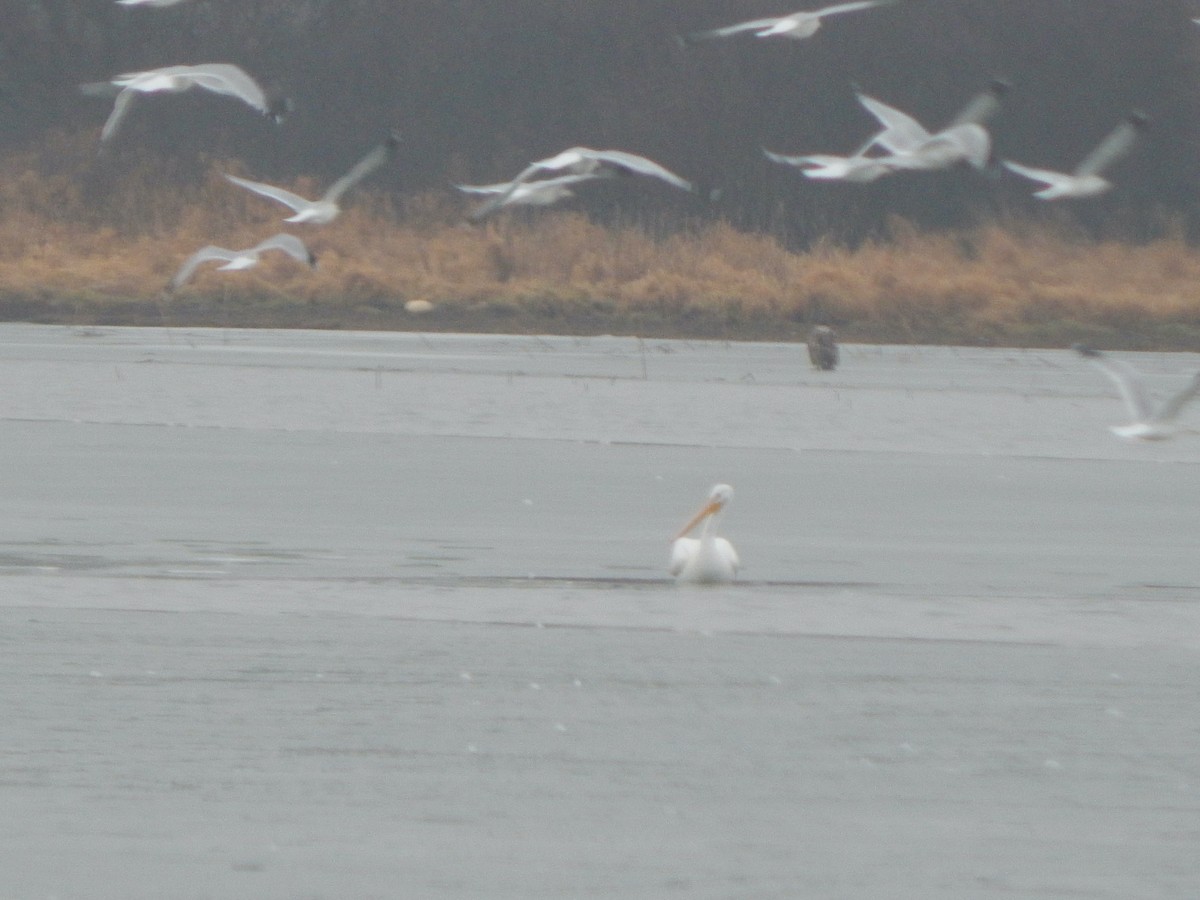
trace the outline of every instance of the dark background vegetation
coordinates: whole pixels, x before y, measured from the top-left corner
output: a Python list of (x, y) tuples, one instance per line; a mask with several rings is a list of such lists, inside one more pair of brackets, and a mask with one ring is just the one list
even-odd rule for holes
[[(200, 93), (139, 100), (112, 149), (89, 165), (93, 190), (117, 181), (121, 172), (157, 154), (163, 178), (201, 178), (205, 159), (240, 159), (253, 178), (287, 180), (306, 173), (323, 182), (339, 174), (393, 125), (406, 136), (399, 164), (378, 176), (376, 184), (398, 195), (445, 189), (454, 181), (503, 181), (529, 161), (577, 144), (641, 152), (722, 195), (711, 205), (658, 186), (597, 185), (584, 206), (601, 217), (669, 228), (683, 219), (716, 217), (803, 243), (825, 236), (850, 242), (886, 228), (893, 214), (929, 226), (962, 225), (1018, 213), (1048, 217), (1127, 237), (1149, 236), (1173, 213), (1193, 228), (1200, 169), (1200, 29), (1190, 21), (1200, 4), (1189, 0), (908, 0), (896, 6), (834, 17), (810, 41), (765, 41), (746, 36), (679, 49), (672, 35), (818, 4), (794, 0), (193, 0), (168, 9), (124, 8), (108, 0), (0, 0), (0, 151), (56, 146), (54, 135), (97, 131), (110, 109), (108, 102), (79, 95), (78, 84), (169, 64), (234, 61), (297, 103), (294, 115), (277, 129), (233, 101)], [(1029, 199), (1031, 184), (1015, 177), (968, 172), (898, 177), (867, 186), (813, 183), (762, 158), (762, 146), (784, 152), (849, 152), (872, 132), (873, 123), (854, 102), (852, 83), (938, 127), (994, 75), (1014, 83), (1008, 104), (992, 127), (999, 153), (1032, 164), (1068, 170), (1121, 118), (1136, 107), (1153, 117), (1153, 131), (1143, 150), (1120, 165), (1118, 189), (1102, 200), (1052, 209)], [(40, 164), (56, 165), (50, 148)]]

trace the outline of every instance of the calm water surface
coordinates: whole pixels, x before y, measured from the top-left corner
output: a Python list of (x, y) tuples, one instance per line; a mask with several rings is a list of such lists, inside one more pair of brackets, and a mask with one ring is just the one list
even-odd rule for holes
[[(6, 513), (0, 523), (0, 703), (0, 898), (55, 897), (1055, 897), (1192, 897), (1200, 880), (1197, 664), (1200, 645), (1200, 433), (1157, 444), (1123, 444), (1106, 431), (1125, 414), (1104, 378), (1070, 352), (848, 346), (839, 372), (810, 372), (797, 345), (556, 338), (205, 330), (78, 329), (0, 326), (0, 469)], [(713, 590), (678, 590), (664, 578), (669, 539), (717, 480), (738, 490), (722, 525), (746, 564), (741, 584)], [(1166, 393), (1200, 366), (1197, 356), (1130, 354)]]

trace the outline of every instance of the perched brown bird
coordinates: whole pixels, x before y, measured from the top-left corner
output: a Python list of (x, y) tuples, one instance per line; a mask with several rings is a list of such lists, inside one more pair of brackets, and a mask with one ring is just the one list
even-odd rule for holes
[(814, 368), (827, 371), (835, 369), (838, 363), (839, 351), (836, 341), (836, 333), (830, 326), (818, 325), (811, 331), (807, 340), (807, 346), (810, 359)]

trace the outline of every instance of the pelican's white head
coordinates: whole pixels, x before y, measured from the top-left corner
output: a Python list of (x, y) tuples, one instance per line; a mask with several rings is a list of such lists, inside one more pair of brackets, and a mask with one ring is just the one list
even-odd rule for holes
[(732, 486), (720, 482), (711, 489), (707, 503), (693, 516), (677, 535), (676, 539), (685, 536), (699, 524), (720, 512), (728, 502), (732, 500), (734, 492)]

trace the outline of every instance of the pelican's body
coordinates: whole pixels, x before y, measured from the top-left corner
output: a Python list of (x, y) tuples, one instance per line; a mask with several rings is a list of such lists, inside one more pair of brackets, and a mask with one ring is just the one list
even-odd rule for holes
[(384, 142), (374, 148), (348, 172), (332, 184), (320, 199), (312, 201), (279, 187), (226, 174), (226, 179), (255, 193), (277, 201), (291, 208), (295, 213), (283, 220), (292, 223), (326, 224), (337, 218), (341, 210), (339, 202), (343, 194), (386, 162), (394, 153), (399, 141), (398, 135), (392, 133)]
[(1175, 432), (1174, 421), (1187, 403), (1200, 392), (1200, 373), (1196, 374), (1184, 389), (1160, 404), (1154, 404), (1146, 391), (1139, 373), (1126, 363), (1112, 359), (1102, 352), (1081, 344), (1074, 344), (1072, 348), (1101, 368), (1117, 387), (1134, 419), (1130, 424), (1110, 427), (1111, 432), (1125, 439), (1160, 440), (1172, 437)]
[(316, 266), (316, 258), (301, 240), (293, 235), (282, 233), (273, 236), (248, 249), (242, 250), (232, 250), (212, 245), (202, 248), (188, 258), (168, 284), (167, 291), (172, 292), (187, 281), (199, 266), (209, 261), (218, 260), (225, 263), (218, 270), (243, 270), (256, 266), (262, 253), (269, 250), (279, 250), (299, 261), (307, 263), (311, 268)]
[(1133, 148), (1140, 134), (1146, 129), (1148, 121), (1142, 114), (1134, 113), (1118, 126), (1070, 173), (1034, 168), (1007, 160), (1003, 161), (1004, 166), (1015, 173), (1046, 185), (1034, 193), (1035, 197), (1045, 200), (1089, 198), (1105, 193), (1112, 188), (1112, 183), (1100, 174), (1104, 170), (1128, 154)]
[[(711, 491), (708, 501), (682, 529), (673, 544), (669, 572), (680, 583), (705, 584), (727, 583), (733, 581), (740, 566), (738, 555), (729, 541), (716, 535), (715, 521), (733, 495), (733, 488), (726, 484), (717, 484)], [(688, 533), (703, 522), (698, 539), (687, 537)]]
[(724, 37), (752, 31), (757, 38), (778, 37), (801, 41), (812, 36), (820, 29), (823, 17), (863, 10), (896, 2), (896, 0), (856, 0), (812, 11), (802, 11), (783, 16), (746, 21), (738, 24), (690, 34), (683, 39), (684, 44)]
[(114, 107), (102, 130), (100, 138), (102, 143), (111, 139), (125, 116), (134, 97), (140, 94), (167, 92), (176, 93), (197, 87), (219, 94), (235, 97), (277, 122), (281, 121), (288, 106), (287, 101), (271, 102), (262, 88), (254, 79), (238, 66), (224, 63), (212, 63), (191, 66), (183, 65), (123, 74), (110, 81), (83, 85), (80, 89), (86, 94), (100, 96), (115, 96)]

